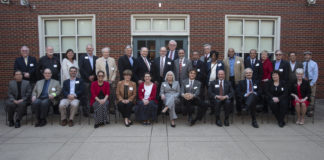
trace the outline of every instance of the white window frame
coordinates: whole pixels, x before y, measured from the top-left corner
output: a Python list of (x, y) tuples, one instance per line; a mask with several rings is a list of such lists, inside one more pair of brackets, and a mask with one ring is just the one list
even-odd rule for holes
[[(225, 15), (225, 36), (224, 40), (225, 45), (224, 50), (224, 56), (227, 57), (227, 51), (229, 47), (228, 44), (228, 36), (229, 38), (228, 29), (228, 21), (231, 20), (243, 20), (243, 22), (246, 20), (255, 20), (259, 21), (259, 29), (260, 27), (260, 21), (265, 20), (270, 20), (274, 21), (274, 37), (273, 35), (274, 41), (273, 52), (269, 52), (269, 53), (274, 53), (274, 51), (280, 49), (280, 43), (281, 21), (281, 17), (279, 16), (272, 16), (254, 15)], [(258, 46), (261, 46), (260, 45), (260, 38), (262, 37), (264, 37), (259, 34), (258, 37), (259, 43), (258, 41)], [(244, 57), (244, 43), (242, 43), (242, 51), (243, 49), (242, 57)], [(261, 52), (260, 47), (257, 48), (257, 53), (259, 56)], [(243, 33), (243, 39), (245, 38), (244, 31)], [(242, 26), (244, 29), (244, 22)], [(275, 58), (275, 55), (273, 54), (273, 58)], [(257, 57), (260, 59), (260, 56)], [(267, 37), (269, 36), (264, 36)]]
[[(91, 19), (92, 21), (92, 36), (91, 34), (92, 40), (91, 44), (92, 43), (94, 50), (94, 55), (96, 55), (96, 19), (95, 14), (83, 14), (79, 15), (39, 15), (38, 18), (38, 22), (39, 42), (39, 56), (41, 57), (45, 55), (46, 54), (45, 49), (46, 45), (45, 44), (45, 21), (48, 20), (59, 20), (59, 21), (67, 19), (67, 20), (76, 19)], [(58, 35), (59, 39), (59, 46), (62, 47), (61, 40), (61, 34)], [(76, 46), (76, 48), (74, 52), (77, 53), (81, 53), (78, 51), (78, 47)], [(75, 41), (76, 39), (76, 45), (79, 43), (77, 41), (78, 40), (77, 37), (79, 35), (76, 35)], [(59, 53), (61, 54), (63, 53), (60, 47), (59, 49)], [(62, 56), (60, 56), (60, 62), (62, 62)], [(78, 55), (76, 58), (78, 59)]]

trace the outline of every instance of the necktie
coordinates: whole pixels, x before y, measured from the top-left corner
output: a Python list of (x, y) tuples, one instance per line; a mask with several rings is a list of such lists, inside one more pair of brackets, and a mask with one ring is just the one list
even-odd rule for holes
[(143, 57), (145, 63), (148, 69), (149, 72), (150, 70), (150, 69), (147, 59)]
[(220, 82), (219, 92), (220, 96), (223, 96), (223, 90), (222, 79)]
[(163, 64), (164, 57), (161, 57), (160, 68), (160, 77), (163, 77), (164, 66), (164, 62)]
[(189, 89), (190, 87), (190, 92), (192, 92), (193, 82), (193, 80), (190, 80), (190, 85)]
[(169, 53), (170, 56), (169, 57), (172, 61), (173, 59), (172, 60), (173, 55), (173, 51), (170, 51), (170, 55)]
[(180, 78), (182, 67), (182, 57), (179, 61), (179, 80)]
[(106, 66), (105, 67), (107, 76), (107, 80), (109, 80), (109, 69), (108, 60), (106, 60)]
[(24, 58), (25, 64), (27, 67), (28, 61), (27, 57)]
[(306, 63), (305, 72), (305, 76), (308, 80), (309, 78), (308, 65), (308, 61)]
[(252, 92), (252, 82), (253, 81), (249, 80), (249, 92)]

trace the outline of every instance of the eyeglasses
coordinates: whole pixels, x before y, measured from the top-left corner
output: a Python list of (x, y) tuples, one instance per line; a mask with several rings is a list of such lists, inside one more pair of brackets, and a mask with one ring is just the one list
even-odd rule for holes
[(283, 54), (274, 54), (277, 56), (281, 56)]
[(104, 77), (104, 75), (98, 75), (98, 77)]

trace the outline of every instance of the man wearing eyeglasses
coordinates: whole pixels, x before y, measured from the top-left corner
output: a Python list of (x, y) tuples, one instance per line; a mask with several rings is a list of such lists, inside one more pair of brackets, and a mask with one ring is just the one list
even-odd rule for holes
[(273, 66), (273, 70), (275, 70), (279, 71), (280, 80), (284, 81), (284, 83), (288, 83), (289, 81), (289, 63), (286, 61), (281, 58), (283, 58), (283, 54), (281, 50), (276, 50), (275, 53), (276, 60), (272, 62)]

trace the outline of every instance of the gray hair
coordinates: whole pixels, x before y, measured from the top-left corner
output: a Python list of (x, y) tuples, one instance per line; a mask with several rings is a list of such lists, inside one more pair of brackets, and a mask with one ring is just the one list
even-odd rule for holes
[(284, 53), (280, 50), (276, 50), (275, 53), (276, 54), (279, 52), (283, 53), (282, 54)]
[(204, 44), (203, 47), (205, 47), (203, 48), (208, 47), (210, 50), (212, 46), (209, 44)]
[(266, 53), (268, 56), (268, 51), (267, 50), (263, 50), (261, 53), (261, 54)]
[(244, 74), (245, 76), (246, 72), (251, 71), (253, 74), (253, 70), (250, 68), (245, 68), (244, 70)]
[(27, 45), (26, 47), (25, 45), (21, 47), (21, 50), (25, 49), (28, 50), (29, 53), (29, 49)]
[(141, 50), (142, 52), (143, 49), (147, 49), (148, 51), (148, 48), (146, 47), (141, 47), (140, 51)]
[(297, 68), (296, 71), (296, 75), (299, 74), (304, 74), (304, 69), (302, 68)]
[(167, 48), (163, 46), (159, 49), (161, 50), (163, 47), (166, 51), (167, 49)]
[(169, 44), (174, 43), (176, 46), (177, 44), (178, 43), (174, 40), (171, 40), (170, 39)]
[(103, 48), (102, 48), (101, 52), (104, 53), (102, 52), (106, 51), (110, 52), (110, 48), (109, 47), (105, 47)]
[(126, 45), (125, 50), (131, 48), (133, 47), (130, 45)]
[(308, 51), (306, 51), (305, 50), (304, 55), (307, 54), (312, 55), (312, 52)]
[(256, 54), (257, 52), (257, 50), (256, 49), (252, 49), (251, 48), (250, 53), (253, 51), (255, 51)]
[(93, 45), (91, 44), (87, 44), (86, 47), (87, 49), (90, 45), (92, 49), (93, 47)]
[(173, 79), (174, 82), (175, 80), (175, 76), (173, 72), (172, 71), (168, 71), (166, 74), (165, 79), (166, 82), (167, 80), (167, 75), (170, 74), (172, 75)]

